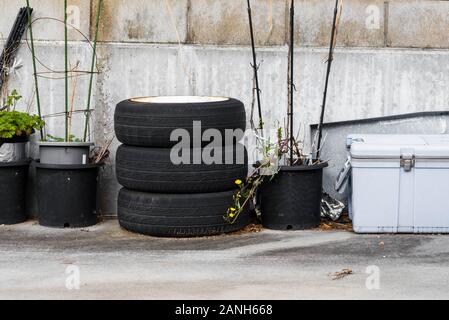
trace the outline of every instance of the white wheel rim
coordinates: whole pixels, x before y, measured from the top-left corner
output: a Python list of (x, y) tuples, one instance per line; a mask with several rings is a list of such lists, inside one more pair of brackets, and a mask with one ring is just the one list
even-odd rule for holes
[(129, 100), (133, 102), (144, 103), (162, 103), (160, 104), (169, 103), (174, 103), (179, 104), (186, 103), (200, 103), (221, 102), (229, 100), (229, 98), (225, 97), (200, 96), (199, 96), (154, 96), (150, 97), (143, 97), (133, 98)]

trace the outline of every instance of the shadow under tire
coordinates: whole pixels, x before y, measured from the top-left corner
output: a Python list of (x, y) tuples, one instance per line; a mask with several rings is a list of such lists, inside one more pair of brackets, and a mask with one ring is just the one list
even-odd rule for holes
[(184, 237), (207, 236), (232, 232), (240, 230), (249, 224), (250, 218), (248, 212), (242, 212), (236, 222), (233, 225), (225, 221), (224, 217), (229, 207), (233, 205), (233, 196), (236, 191), (231, 191), (212, 193), (184, 194), (167, 194), (147, 193), (121, 188), (118, 199), (118, 217), (120, 225), (129, 231), (152, 236), (165, 237)]
[[(119, 183), (123, 186), (129, 189), (143, 191), (163, 193), (194, 193), (217, 192), (231, 190), (236, 188), (235, 180), (246, 178), (248, 170), (247, 163), (247, 152), (241, 144), (240, 156), (236, 157), (237, 153), (235, 146), (228, 146), (223, 149), (221, 164), (205, 164), (204, 162), (199, 164), (181, 164), (177, 165), (172, 162), (171, 155), (171, 149), (135, 147), (131, 146), (122, 145), (117, 149), (116, 160), (116, 175)], [(225, 158), (227, 154), (233, 155), (231, 164), (226, 164)], [(195, 148), (189, 151), (192, 158)], [(199, 148), (197, 152), (203, 152)], [(194, 163), (191, 158), (190, 163)]]

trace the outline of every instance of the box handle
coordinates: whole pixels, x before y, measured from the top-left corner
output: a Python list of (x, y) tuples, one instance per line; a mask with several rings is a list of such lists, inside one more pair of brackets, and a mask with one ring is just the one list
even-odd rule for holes
[(349, 157), (348, 158), (343, 167), (338, 175), (336, 180), (334, 184), (334, 188), (336, 192), (342, 193), (346, 190), (347, 182), (351, 174), (351, 169), (352, 169), (351, 165), (351, 161)]

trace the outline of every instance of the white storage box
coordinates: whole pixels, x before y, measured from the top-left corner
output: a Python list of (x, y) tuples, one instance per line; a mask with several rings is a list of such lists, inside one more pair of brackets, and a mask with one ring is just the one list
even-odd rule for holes
[(350, 135), (348, 139), (348, 143), (352, 172), (352, 193), (351, 200), (354, 231), (360, 233), (449, 233), (449, 135)]

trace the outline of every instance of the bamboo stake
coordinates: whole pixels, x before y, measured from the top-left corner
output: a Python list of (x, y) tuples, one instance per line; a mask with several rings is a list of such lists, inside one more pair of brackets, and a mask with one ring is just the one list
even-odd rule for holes
[(73, 69), (72, 68), (71, 64), (70, 66), (70, 71), (71, 83), (72, 91), (70, 103), (69, 120), (68, 129), (68, 133), (69, 139), (70, 141), (71, 134), (73, 115), (74, 107), (74, 103), (76, 92), (78, 77), (77, 70), (79, 66), (79, 61)]
[(256, 94), (258, 106), (259, 125), (260, 133), (263, 137), (263, 122), (261, 105), (260, 90), (258, 73), (257, 54), (256, 56), (255, 42), (253, 25), (252, 16), (252, 10), (250, 0), (247, 0), (247, 5), (249, 22), (250, 30), (251, 42), (252, 50), (253, 64), (252, 66), (254, 71), (255, 89), (252, 90), (256, 90)]
[(294, 81), (294, 27), (295, 5), (294, 0), (291, 0), (290, 9), (290, 33), (289, 54), (288, 52), (289, 58), (288, 85), (288, 111), (289, 127), (290, 161), (290, 165), (294, 165), (294, 102), (294, 88), (295, 90)]
[[(322, 132), (327, 99), (328, 88), (330, 76), (331, 69), (333, 60), (334, 49), (336, 44), (337, 32), (338, 31), (337, 24), (339, 20), (338, 16), (340, 0), (336, 0), (335, 5), (333, 21), (332, 30), (329, 48), (329, 54), (327, 63), (328, 63), (327, 67), (325, 85), (323, 96), (323, 101), (321, 109), (320, 120), (318, 128), (318, 139), (316, 153), (316, 159), (319, 160), (321, 151), (322, 139)], [(342, 10), (340, 6), (340, 15)]]
[(89, 124), (90, 116), (91, 103), (91, 99), (93, 83), (93, 76), (96, 59), (96, 54), (98, 34), (100, 18), (101, 10), (102, 0), (98, 0), (97, 10), (96, 25), (93, 48), (93, 52), (90, 73), (90, 77), (88, 93), (87, 110), (85, 120), (84, 134), (83, 141), (86, 143)]
[(69, 93), (68, 72), (68, 42), (67, 13), (67, 0), (64, 0), (64, 43), (65, 49), (64, 53), (65, 57), (65, 142), (69, 142), (68, 130), (69, 110)]
[[(30, 7), (29, 0), (26, 0), (27, 5), (28, 23), (29, 32), (30, 32), (31, 47), (33, 66), (33, 72), (35, 87), (37, 106), (38, 112), (38, 116), (41, 117), (41, 112), (40, 97), (39, 92), (38, 79), (36, 63), (35, 49), (34, 44), (34, 40), (32, 28), (32, 21), (31, 16), (32, 10)], [(41, 128), (40, 132), (41, 140), (45, 139), (44, 138), (43, 132)]]

